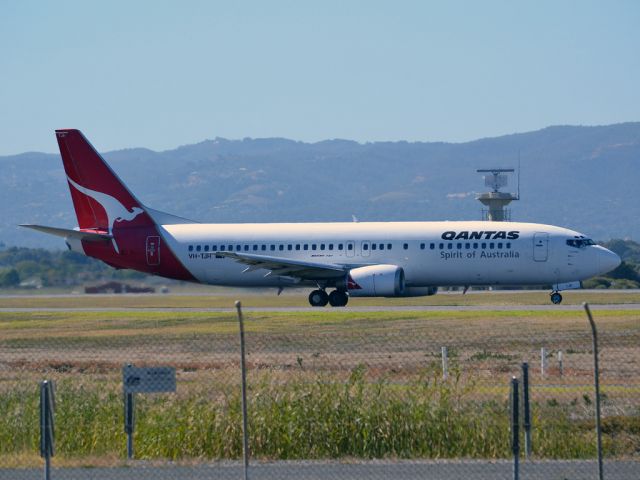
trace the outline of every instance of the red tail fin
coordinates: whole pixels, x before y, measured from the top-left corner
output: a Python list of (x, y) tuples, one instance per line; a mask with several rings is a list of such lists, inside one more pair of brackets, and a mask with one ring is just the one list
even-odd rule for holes
[(126, 187), (79, 130), (71, 129), (55, 130), (73, 202), (81, 232), (76, 235), (54, 229), (38, 227), (48, 233), (62, 234), (80, 241), (85, 254), (103, 261), (118, 268), (127, 268), (177, 279), (195, 281), (194, 277), (181, 263), (175, 255), (168, 244), (164, 242), (161, 231), (144, 207)]
[(72, 129), (56, 130), (56, 134), (79, 226), (81, 230), (93, 230), (111, 232), (116, 221), (131, 221), (138, 216), (136, 224), (154, 224), (144, 210), (141, 204), (126, 187), (79, 130)]

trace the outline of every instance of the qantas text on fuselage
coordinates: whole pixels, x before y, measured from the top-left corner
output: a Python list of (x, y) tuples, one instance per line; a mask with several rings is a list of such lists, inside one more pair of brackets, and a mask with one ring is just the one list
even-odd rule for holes
[(70, 249), (101, 260), (116, 268), (127, 268), (165, 277), (208, 284), (251, 287), (311, 286), (309, 301), (312, 306), (343, 306), (354, 296), (402, 297), (434, 294), (439, 286), (504, 285), (553, 285), (551, 299), (555, 304), (561, 301), (560, 289), (579, 288), (581, 280), (613, 270), (620, 262), (619, 257), (577, 231), (551, 225), (511, 222), (381, 222), (212, 224), (198, 223), (145, 207), (128, 189), (78, 129), (56, 130), (57, 138), (78, 223), (74, 230), (37, 225), (24, 226), (63, 237)]
[(467, 240), (494, 239), (492, 240), (505, 239), (514, 240), (519, 238), (519, 231), (462, 231), (458, 232), (452, 231), (447, 231), (442, 234), (441, 238), (445, 240), (458, 240), (462, 239)]

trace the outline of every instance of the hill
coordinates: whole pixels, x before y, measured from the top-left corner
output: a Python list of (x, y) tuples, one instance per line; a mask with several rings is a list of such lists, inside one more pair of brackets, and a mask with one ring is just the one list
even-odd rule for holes
[[(219, 138), (162, 152), (138, 148), (107, 152), (105, 158), (142, 201), (155, 208), (196, 220), (209, 222), (350, 221), (353, 214), (361, 220), (456, 220), (480, 218), (481, 205), (474, 199), (475, 193), (486, 189), (475, 169), (490, 167), (516, 167), (520, 151), (522, 179), (521, 185), (522, 201), (513, 203), (512, 214), (514, 220), (556, 224), (576, 229), (600, 240), (615, 238), (640, 238), (640, 189), (640, 122), (605, 126), (555, 126), (536, 131), (461, 143), (386, 142), (362, 143), (345, 140), (330, 140), (314, 143), (298, 142), (281, 138), (230, 140)], [(63, 246), (61, 240), (16, 228), (18, 223), (38, 223), (72, 228), (76, 223), (61, 163), (58, 154), (25, 153), (20, 155), (0, 157), (0, 203), (1, 207), (0, 240), (7, 245), (54, 248)], [(87, 131), (98, 147), (100, 138)]]

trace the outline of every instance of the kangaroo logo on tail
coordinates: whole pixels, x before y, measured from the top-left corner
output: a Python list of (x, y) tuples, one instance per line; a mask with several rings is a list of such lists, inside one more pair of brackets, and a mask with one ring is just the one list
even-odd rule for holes
[[(111, 236), (115, 222), (131, 221), (136, 218), (139, 214), (143, 213), (143, 209), (136, 206), (129, 210), (119, 201), (114, 197), (104, 193), (91, 190), (80, 185), (67, 176), (67, 178), (71, 185), (80, 192), (90, 197), (102, 206), (107, 214), (108, 220), (108, 232)], [(115, 250), (119, 255), (119, 249), (114, 237), (112, 241)]]

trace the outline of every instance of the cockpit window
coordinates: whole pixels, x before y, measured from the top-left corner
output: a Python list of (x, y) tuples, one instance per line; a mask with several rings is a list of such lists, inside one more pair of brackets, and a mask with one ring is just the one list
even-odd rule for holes
[(572, 239), (568, 239), (566, 242), (567, 245), (571, 247), (578, 248), (586, 248), (584, 247), (595, 245), (595, 243), (592, 239), (584, 238), (576, 238)]

